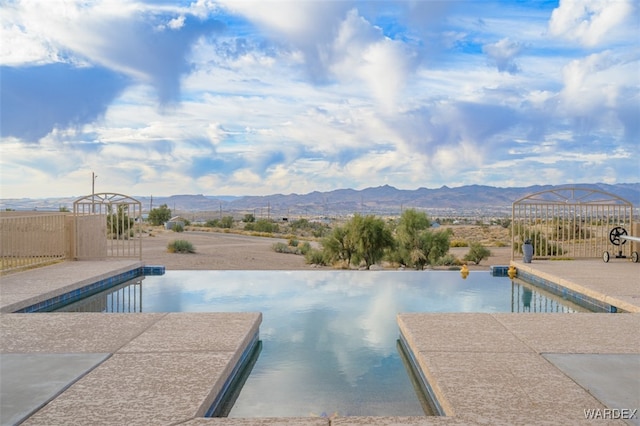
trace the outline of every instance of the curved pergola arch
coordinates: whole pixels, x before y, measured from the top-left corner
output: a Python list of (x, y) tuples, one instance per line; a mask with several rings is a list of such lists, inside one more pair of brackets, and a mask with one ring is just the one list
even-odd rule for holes
[(77, 204), (89, 203), (118, 204), (139, 204), (141, 202), (127, 195), (118, 193), (108, 193), (97, 193), (84, 196), (74, 201), (74, 205)]
[(614, 194), (597, 189), (578, 187), (562, 187), (536, 192), (523, 197), (515, 201), (514, 204), (532, 202), (544, 202), (552, 204), (582, 204), (586, 203), (593, 204), (618, 204), (632, 206), (632, 203), (625, 199)]
[(521, 252), (522, 243), (529, 239), (535, 247), (534, 257), (542, 259), (557, 258), (600, 258), (605, 251), (619, 252), (623, 256), (622, 250), (631, 252), (631, 243), (625, 246), (613, 247), (609, 237), (612, 227), (623, 227), (631, 231), (634, 225), (633, 203), (617, 195), (599, 189), (580, 186), (566, 186), (541, 191), (529, 194), (513, 202), (512, 207), (512, 259)]

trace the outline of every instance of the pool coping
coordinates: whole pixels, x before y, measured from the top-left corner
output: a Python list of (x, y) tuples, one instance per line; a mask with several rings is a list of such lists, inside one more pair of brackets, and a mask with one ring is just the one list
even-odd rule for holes
[[(259, 337), (259, 329), (262, 319), (261, 313), (241, 313), (68, 313), (0, 314), (2, 334), (0, 362), (4, 362), (4, 355), (44, 355), (57, 356), (57, 369), (60, 365), (60, 355), (94, 356), (98, 354), (106, 355), (86, 372), (80, 372), (67, 378), (67, 383), (46, 400), (23, 401), (28, 406), (20, 411), (28, 413), (25, 424), (176, 424), (204, 416), (239, 371), (241, 363), (253, 349)], [(47, 377), (31, 377), (27, 381), (25, 369), (16, 368), (11, 371), (4, 370), (2, 381), (2, 392), (15, 392), (22, 387), (28, 390), (30, 386), (41, 386), (47, 384)], [(3, 406), (2, 412), (16, 408)]]
[(114, 285), (115, 279), (130, 279), (140, 274), (145, 265), (142, 261), (120, 260), (118, 261), (68, 261), (31, 270), (18, 272), (4, 276), (0, 276), (0, 313), (14, 313), (34, 305), (47, 305), (51, 303), (46, 301), (68, 297), (67, 295), (76, 294), (97, 285), (104, 287)]
[[(637, 332), (640, 314), (574, 313), (569, 314), (519, 313), (454, 313), (448, 314), (408, 313), (398, 315), (398, 325), (418, 367), (428, 382), (446, 418), (459, 420), (468, 424), (584, 424), (587, 420), (585, 410), (633, 410), (639, 406), (618, 406), (615, 400), (595, 396), (590, 390), (593, 386), (589, 384), (580, 384), (579, 377), (570, 375), (547, 359), (559, 354), (568, 358), (581, 359), (586, 355), (607, 356), (633, 355), (624, 371), (640, 371), (640, 337)], [(634, 396), (640, 406), (640, 391), (628, 384), (624, 391)], [(596, 334), (598, 339), (583, 338)], [(610, 376), (610, 372), (599, 371), (603, 375)], [(627, 341), (620, 345), (621, 336)]]
[[(555, 294), (562, 296), (578, 303), (588, 305), (612, 313), (640, 313), (640, 298), (637, 290), (625, 288), (615, 290), (621, 294), (608, 294), (596, 283), (590, 280), (603, 280), (608, 279), (597, 273), (606, 267), (611, 273), (610, 281), (619, 280), (633, 283), (633, 275), (627, 276), (627, 270), (620, 274), (618, 269), (624, 268), (632, 271), (631, 274), (640, 274), (639, 265), (629, 262), (617, 265), (579, 261), (552, 261), (529, 263), (511, 261), (511, 265), (515, 266), (517, 271), (517, 277), (522, 278), (528, 282), (548, 290)], [(559, 269), (563, 266), (577, 266), (577, 269), (586, 269), (579, 277), (566, 278), (559, 275)], [(631, 300), (624, 300), (620, 295), (622, 294)], [(581, 285), (577, 280), (584, 280)], [(587, 280), (592, 282), (583, 282)]]

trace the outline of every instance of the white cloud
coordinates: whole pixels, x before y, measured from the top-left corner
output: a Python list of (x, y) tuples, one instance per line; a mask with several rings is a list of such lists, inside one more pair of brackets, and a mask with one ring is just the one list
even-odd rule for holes
[[(21, 72), (42, 64), (62, 61), (102, 71), (85, 77), (91, 84), (126, 75), (90, 116), (68, 114), (63, 121), (54, 115), (36, 138), (2, 135), (2, 190), (19, 193), (28, 188), (45, 196), (51, 189), (40, 182), (54, 172), (57, 184), (76, 194), (86, 192), (85, 174), (96, 171), (102, 182), (120, 186), (114, 192), (149, 193), (261, 194), (365, 187), (385, 183), (404, 188), (479, 183), (504, 185), (512, 181), (515, 167), (524, 177), (516, 183), (563, 183), (564, 179), (589, 180), (600, 173), (609, 180), (632, 181), (638, 172), (628, 154), (638, 148), (638, 41), (628, 37), (631, 18), (621, 20), (620, 4), (611, 11), (587, 1), (580, 10), (563, 1), (552, 16), (552, 7), (468, 2), (454, 2), (441, 9), (432, 2), (414, 3), (271, 1), (250, 2), (198, 0), (185, 8), (161, 2), (57, 2), (47, 8), (28, 1), (9, 2), (0, 17), (3, 41), (0, 56), (14, 75), (32, 76)], [(33, 104), (39, 119), (46, 120), (49, 111), (69, 108), (70, 92), (59, 91)], [(3, 86), (2, 105), (24, 102), (26, 95), (15, 86)], [(225, 32), (203, 32), (201, 26), (226, 24)], [(158, 91), (164, 88), (170, 101), (158, 109)], [(590, 11), (583, 26), (577, 20), (582, 10)], [(80, 94), (89, 92), (73, 83), (68, 86)], [(569, 49), (561, 37), (577, 43)], [(21, 183), (8, 174), (24, 176)], [(60, 165), (51, 173), (50, 164)]]
[(554, 36), (562, 37), (577, 42), (586, 46), (597, 46), (614, 36), (630, 21), (631, 23), (630, 31), (637, 31), (637, 27), (634, 29), (632, 16), (637, 13), (633, 0), (561, 0), (559, 7), (554, 10), (549, 21), (549, 33)]
[(500, 72), (507, 72), (513, 74), (520, 71), (519, 67), (515, 61), (515, 58), (522, 52), (523, 48), (521, 43), (511, 40), (508, 38), (504, 38), (495, 43), (483, 45), (483, 50), (492, 61), (493, 61)]
[(570, 61), (563, 70), (563, 77), (564, 87), (560, 93), (561, 105), (566, 114), (573, 115), (588, 116), (593, 115), (595, 119), (601, 119), (603, 111), (616, 107), (627, 90), (632, 84), (628, 73), (633, 72), (633, 67), (637, 70), (638, 60), (631, 63), (621, 63), (620, 58), (616, 57), (611, 51), (602, 51), (604, 52), (589, 55), (584, 58)]

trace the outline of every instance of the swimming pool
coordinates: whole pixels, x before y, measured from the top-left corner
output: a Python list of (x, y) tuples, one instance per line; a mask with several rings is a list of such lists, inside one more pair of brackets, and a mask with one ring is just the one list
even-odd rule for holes
[(237, 312), (258, 311), (264, 313), (260, 333), (262, 350), (230, 413), (229, 417), (279, 417), (320, 415), (324, 414), (386, 416), (425, 415), (425, 408), (412, 383), (397, 346), (399, 334), (395, 315), (400, 312), (571, 312), (584, 310), (522, 282), (504, 277), (493, 277), (487, 272), (472, 272), (465, 281), (458, 272), (375, 271), (169, 271), (165, 275), (140, 278), (63, 308), (67, 311), (145, 312)]

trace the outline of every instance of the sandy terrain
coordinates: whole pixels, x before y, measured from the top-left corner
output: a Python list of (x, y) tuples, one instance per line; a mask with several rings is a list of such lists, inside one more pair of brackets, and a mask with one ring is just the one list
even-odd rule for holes
[[(303, 256), (290, 254), (277, 253), (271, 248), (275, 242), (288, 242), (282, 239), (250, 236), (212, 232), (194, 232), (188, 231), (181, 233), (163, 230), (156, 230), (149, 234), (144, 234), (143, 241), (143, 261), (147, 264), (164, 265), (167, 270), (311, 270), (319, 268), (306, 264)], [(480, 265), (469, 264), (469, 269), (488, 269), (490, 265), (508, 265), (510, 258), (510, 247), (489, 247), (492, 253), (490, 258), (482, 261)], [(189, 254), (167, 253), (167, 244), (175, 239), (186, 240), (192, 243), (197, 253)], [(461, 259), (469, 250), (465, 247), (450, 248), (450, 253)]]

